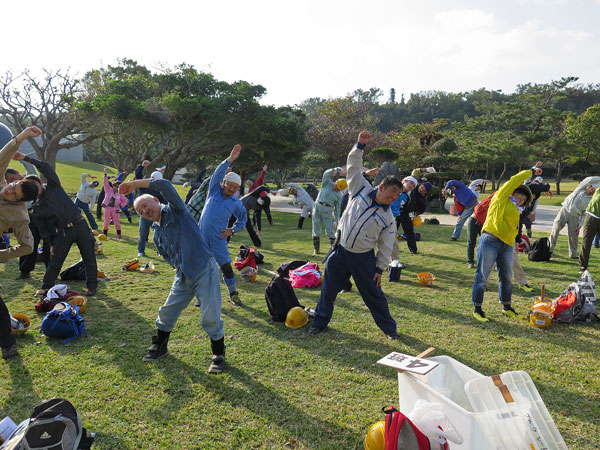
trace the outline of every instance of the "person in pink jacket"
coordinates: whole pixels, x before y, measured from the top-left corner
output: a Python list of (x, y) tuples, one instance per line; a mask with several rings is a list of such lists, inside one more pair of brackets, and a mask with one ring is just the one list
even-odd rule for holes
[(118, 239), (121, 239), (121, 226), (119, 216), (119, 209), (127, 204), (128, 200), (127, 197), (120, 194), (118, 192), (120, 181), (116, 180), (111, 183), (108, 179), (107, 170), (105, 167), (104, 172), (104, 176), (103, 183), (105, 194), (103, 205), (105, 209), (103, 229), (103, 234), (107, 236), (108, 235), (108, 231), (111, 221), (114, 223)]

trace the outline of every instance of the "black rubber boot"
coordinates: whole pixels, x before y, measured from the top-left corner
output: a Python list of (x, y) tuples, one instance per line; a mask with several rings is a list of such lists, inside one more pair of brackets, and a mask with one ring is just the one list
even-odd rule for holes
[(313, 237), (313, 239), (314, 255), (319, 254), (320, 246), (320, 237)]
[(302, 229), (305, 218), (304, 217), (300, 217), (298, 223), (297, 227), (298, 229)]
[(152, 336), (152, 345), (148, 349), (148, 353), (143, 357), (143, 361), (153, 361), (161, 357), (166, 355), (168, 353), (167, 344), (170, 336), (170, 332), (166, 332), (161, 330), (157, 330), (157, 336)]
[(225, 364), (225, 349), (224, 338), (217, 340), (211, 340), (211, 347), (213, 355), (212, 358), (211, 363), (209, 367), (208, 372), (212, 374), (219, 374), (223, 372)]

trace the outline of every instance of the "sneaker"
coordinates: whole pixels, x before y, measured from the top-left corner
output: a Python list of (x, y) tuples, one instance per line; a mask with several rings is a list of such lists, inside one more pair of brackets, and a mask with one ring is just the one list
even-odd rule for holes
[(579, 271), (579, 273), (583, 273), (588, 269), (585, 267), (581, 267)]
[(313, 326), (311, 326), (308, 331), (311, 334), (316, 335), (325, 331), (326, 330), (326, 326), (325, 328), (321, 328)]
[(18, 355), (18, 350), (16, 344), (14, 344), (8, 347), (2, 347), (1, 351), (2, 353), (2, 358), (5, 359), (5, 360)]
[(208, 372), (212, 374), (219, 374), (223, 372), (225, 364), (225, 359), (224, 355), (213, 355), (212, 358), (211, 363), (209, 367)]
[(576, 259), (580, 258), (576, 255), (577, 256), (570, 256), (571, 259)]
[(98, 230), (93, 230), (92, 233), (94, 236), (98, 236), (99, 234)]
[(143, 257), (145, 257), (146, 256), (144, 252), (139, 252), (137, 255), (138, 258)]
[(237, 292), (233, 292), (235, 293), (230, 294), (230, 302), (235, 306), (243, 306), (243, 304)]
[(484, 323), (487, 322), (489, 322), (489, 319), (488, 319), (483, 311), (474, 311), (473, 313), (473, 317), (477, 320)]
[(474, 267), (474, 263), (467, 263), (468, 268), (470, 269), (474, 269), (475, 265)]
[(19, 276), (14, 279), (16, 280), (27, 279), (31, 278), (31, 277), (30, 273), (20, 273), (20, 275)]
[(519, 288), (526, 292), (530, 293), (534, 291), (534, 289), (527, 284), (523, 284), (525, 285), (519, 285)]
[(458, 239), (454, 237), (452, 237), (451, 236), (450, 241), (457, 241)]
[(195, 307), (201, 307), (201, 302), (198, 300), (196, 300), (194, 304)]
[(91, 297), (89, 296), (95, 296), (97, 294), (97, 290), (95, 289), (87, 289), (85, 296)]
[(600, 245), (596, 244), (595, 243), (594, 248), (600, 248)]
[(503, 309), (502, 314), (510, 318), (517, 319), (519, 319), (523, 317), (515, 311), (512, 307), (510, 307), (508, 308)]
[(397, 332), (393, 332), (393, 333), (386, 334), (387, 338), (391, 340), (400, 340), (400, 337)]
[(152, 345), (148, 349), (148, 353), (141, 359), (146, 362), (153, 361), (161, 357), (166, 355), (168, 353), (168, 349), (166, 344), (158, 344), (157, 340), (157, 336), (152, 336)]

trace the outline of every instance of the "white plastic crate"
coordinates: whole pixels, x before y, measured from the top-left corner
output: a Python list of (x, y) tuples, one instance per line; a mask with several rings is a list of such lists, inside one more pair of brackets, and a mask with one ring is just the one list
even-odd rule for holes
[[(412, 374), (408, 372), (398, 373), (399, 399), (399, 409), (404, 412), (410, 412), (418, 399), (441, 404), (443, 410), (463, 439), (463, 444), (449, 443), (450, 449), (489, 450), (567, 450), (566, 446), (560, 435), (530, 377), (520, 370), (519, 375), (509, 372), (500, 377), (514, 397), (515, 402), (507, 407), (498, 387), (494, 385), (491, 377), (487, 377), (448, 356), (435, 356), (428, 359), (438, 362), (439, 366), (424, 376)], [(503, 441), (508, 429), (522, 437), (522, 444), (514, 444), (515, 440), (508, 444)], [(537, 434), (542, 437), (537, 441), (531, 435), (531, 427), (535, 427)], [(510, 425), (503, 414), (508, 414), (515, 422)], [(497, 399), (499, 394), (502, 403)]]

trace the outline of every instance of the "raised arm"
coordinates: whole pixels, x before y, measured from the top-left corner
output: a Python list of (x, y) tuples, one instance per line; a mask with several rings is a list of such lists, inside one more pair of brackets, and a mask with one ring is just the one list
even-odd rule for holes
[[(29, 138), (33, 138), (41, 135), (42, 131), (37, 127), (33, 126), (34, 127), (29, 127), (24, 130), (18, 135), (13, 137), (0, 151), (0, 173), (3, 177), (11, 159), (17, 159), (13, 157), (17, 152), (22, 142)], [(22, 157), (18, 159), (22, 161)]]
[(367, 144), (371, 138), (371, 133), (364, 131), (359, 134), (357, 142), (348, 155), (347, 160), (347, 173), (346, 177), (348, 184), (348, 189), (349, 195), (353, 195), (360, 191), (364, 186), (371, 186), (362, 174), (363, 158), (363, 151)]

